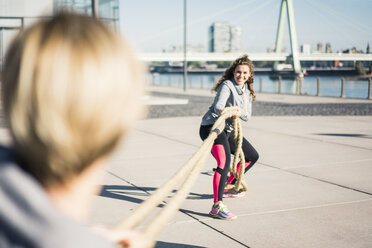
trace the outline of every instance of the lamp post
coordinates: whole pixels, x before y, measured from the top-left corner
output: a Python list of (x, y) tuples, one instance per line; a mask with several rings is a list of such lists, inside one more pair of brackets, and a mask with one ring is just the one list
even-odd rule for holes
[(92, 15), (94, 18), (98, 18), (98, 0), (92, 0)]
[(187, 28), (186, 30), (187, 24), (187, 0), (184, 0), (184, 64), (183, 62), (184, 67), (184, 71), (183, 90), (186, 91), (187, 75), (187, 51), (186, 42)]

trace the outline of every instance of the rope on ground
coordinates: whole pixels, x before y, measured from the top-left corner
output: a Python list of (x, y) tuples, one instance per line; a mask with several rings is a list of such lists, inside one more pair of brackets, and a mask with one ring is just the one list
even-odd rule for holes
[[(145, 247), (153, 247), (157, 237), (164, 227), (173, 217), (180, 207), (182, 203), (187, 197), (209, 154), (212, 148), (214, 141), (217, 137), (225, 128), (225, 121), (226, 119), (236, 115), (239, 111), (237, 107), (228, 107), (223, 110), (220, 116), (216, 121), (212, 128), (209, 136), (204, 141), (201, 146), (185, 164), (164, 184), (152, 194), (149, 198), (139, 205), (131, 214), (116, 225), (115, 229), (119, 231), (124, 230), (133, 229), (139, 225), (145, 218), (149, 216), (158, 205), (163, 202), (179, 183), (184, 179), (184, 181), (172, 198), (152, 220), (145, 229), (144, 234), (152, 242)], [(243, 159), (242, 164), (244, 167), (244, 155), (241, 150), (241, 140), (237, 147), (235, 157), (238, 156)], [(242, 133), (239, 119), (234, 117), (234, 122), (238, 126), (237, 137), (242, 140)], [(241, 188), (242, 175), (245, 171), (241, 169), (240, 176), (236, 174), (237, 178), (236, 188)]]

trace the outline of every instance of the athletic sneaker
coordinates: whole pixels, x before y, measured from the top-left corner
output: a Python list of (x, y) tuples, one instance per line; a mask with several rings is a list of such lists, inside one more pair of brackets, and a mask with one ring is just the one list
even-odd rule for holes
[(237, 218), (237, 216), (231, 213), (223, 203), (220, 203), (216, 206), (213, 205), (211, 210), (209, 213), (209, 215), (215, 218), (217, 218), (227, 220), (233, 220)]
[(245, 191), (240, 191), (242, 190), (237, 191), (233, 189), (227, 190), (225, 188), (223, 195), (224, 198), (237, 198), (245, 196)]

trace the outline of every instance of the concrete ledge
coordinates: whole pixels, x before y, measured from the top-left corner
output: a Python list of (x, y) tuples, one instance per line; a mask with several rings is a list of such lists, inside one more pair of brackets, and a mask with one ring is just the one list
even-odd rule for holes
[[(345, 98), (337, 97), (315, 96), (303, 95), (281, 94), (267, 93), (261, 92), (257, 92), (257, 102), (274, 102), (292, 104), (306, 104), (329, 103), (372, 103), (372, 99)], [(184, 92), (182, 88), (169, 87), (157, 86), (147, 86), (148, 91), (168, 93), (171, 94), (192, 95), (197, 96), (203, 96), (214, 97), (215, 95), (208, 89), (188, 89)]]
[(166, 97), (162, 97), (146, 95), (146, 96), (143, 97), (144, 104), (147, 105), (171, 105), (188, 104), (188, 99), (170, 98)]

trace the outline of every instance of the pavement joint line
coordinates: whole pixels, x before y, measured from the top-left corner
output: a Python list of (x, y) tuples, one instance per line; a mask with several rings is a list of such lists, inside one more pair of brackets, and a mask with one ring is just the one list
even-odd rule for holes
[[(234, 238), (228, 235), (214, 227), (200, 220), (192, 215), (181, 209), (179, 209), (179, 211), (203, 225), (204, 225), (211, 229), (228, 238), (238, 243), (244, 247), (249, 248), (250, 248), (249, 246)], [(106, 172), (115, 177), (123, 181), (140, 190), (144, 192), (149, 195), (151, 195), (151, 193), (144, 189), (115, 174), (116, 173), (111, 172), (108, 170), (106, 170)], [(165, 206), (167, 203), (166, 201), (162, 201), (162, 202)]]
[[(356, 148), (366, 150), (372, 150), (371, 148), (362, 147), (358, 146), (345, 144), (336, 142), (328, 141), (327, 141), (320, 139), (308, 137), (297, 135), (290, 134), (277, 132), (273, 131), (267, 131), (259, 128), (255, 128), (249, 127), (251, 129), (267, 133), (273, 133), (281, 135), (284, 135), (297, 138), (306, 139), (307, 139), (320, 142), (334, 144), (339, 145)], [(178, 139), (170, 138), (164, 135), (161, 135), (147, 131), (141, 129), (135, 128), (135, 130), (148, 134), (160, 137), (165, 139), (184, 144), (194, 147), (198, 147), (201, 145), (196, 145), (179, 140)]]
[[(325, 204), (315, 205), (304, 207), (291, 208), (265, 211), (252, 213), (251, 213), (236, 215), (239, 217), (254, 216), (258, 215), (273, 214), (284, 212), (288, 212), (292, 211), (303, 210), (318, 208), (329, 207), (341, 205), (352, 204), (357, 203), (368, 202), (372, 201), (372, 197), (371, 199), (365, 199), (353, 201), (342, 202)], [(193, 222), (194, 221), (191, 220), (187, 221), (181, 221), (175, 223), (179, 224), (191, 222)], [(198, 220), (203, 221), (212, 221), (211, 219), (207, 218), (198, 219)]]
[(325, 183), (340, 187), (346, 189), (369, 195), (371, 195), (372, 197), (372, 193), (365, 191), (357, 189), (347, 186), (336, 183), (322, 179), (306, 175), (293, 171), (284, 169), (279, 167), (274, 166), (262, 163), (261, 164), (268, 167), (275, 168), (282, 171), (293, 174), (319, 181)]
[[(298, 135), (291, 134), (278, 132), (274, 131), (268, 131), (263, 129), (257, 128), (247, 127), (254, 130), (263, 132), (268, 133), (273, 133), (275, 134), (288, 136), (297, 138), (306, 139), (307, 139), (324, 143), (327, 143), (339, 145), (356, 148), (366, 150), (372, 150), (371, 148), (362, 147), (353, 145), (345, 144), (336, 142), (328, 141), (320, 139), (309, 137)], [(244, 126), (243, 127), (244, 129)]]
[(123, 178), (108, 170), (106, 170), (107, 173), (123, 181), (139, 190), (143, 191), (149, 195), (151, 195), (151, 193), (144, 189), (138, 186)]
[[(143, 159), (151, 159), (164, 158), (164, 155), (156, 155), (154, 156), (145, 156), (129, 158), (115, 158), (111, 159), (111, 161), (120, 162), (126, 162), (134, 160)], [(172, 157), (187, 156), (193, 156), (191, 155), (195, 152), (190, 152), (192, 153), (173, 153), (169, 155), (167, 155), (167, 158)]]
[(321, 166), (326, 165), (336, 165), (341, 166), (343, 164), (356, 163), (361, 162), (372, 161), (372, 158), (368, 159), (364, 159), (356, 160), (344, 161), (334, 162), (324, 163), (314, 164), (299, 166), (294, 167), (294, 166), (287, 167), (283, 167), (283, 169), (290, 169), (305, 168), (309, 168)]
[[(244, 214), (236, 215), (239, 217), (254, 216), (258, 215), (273, 214), (284, 212), (288, 212), (292, 211), (303, 210), (318, 208), (329, 207), (357, 203), (368, 202), (372, 201), (372, 199), (360, 199), (362, 200), (349, 201), (345, 202), (341, 202), (325, 204), (315, 205), (303, 207), (291, 208), (283, 209), (273, 210), (258, 212)], [(188, 220), (186, 221), (181, 221), (175, 222), (175, 224), (179, 224), (195, 222), (194, 220)], [(196, 220), (201, 221), (213, 221), (209, 218), (205, 218), (197, 219), (196, 217)]]
[(251, 216), (256, 215), (273, 214), (277, 213), (295, 211), (300, 210), (304, 210), (318, 208), (329, 207), (342, 205), (353, 204), (357, 203), (368, 202), (372, 201), (372, 198), (368, 199), (364, 199), (352, 201), (341, 202), (324, 204), (315, 205), (303, 207), (292, 208), (275, 210), (259, 212), (246, 214), (238, 215), (241, 216)]
[[(181, 212), (193, 219), (195, 220), (189, 222), (198, 222), (203, 225), (204, 225), (209, 228), (228, 238), (234, 241), (247, 248), (251, 248), (249, 246), (234, 238), (229, 235), (228, 235), (222, 231), (210, 225), (203, 221), (207, 220), (211, 220), (211, 218), (209, 218), (199, 219), (188, 213), (181, 209), (180, 210)], [(177, 222), (176, 222), (174, 223), (179, 223)], [(187, 223), (186, 221), (185, 223)]]
[(167, 136), (154, 133), (147, 131), (137, 128), (135, 128), (135, 130), (141, 132), (155, 136), (156, 136), (169, 140), (179, 143), (180, 143), (194, 147), (200, 147), (201, 143), (200, 145), (196, 145), (189, 143), (176, 139), (167, 137)]

